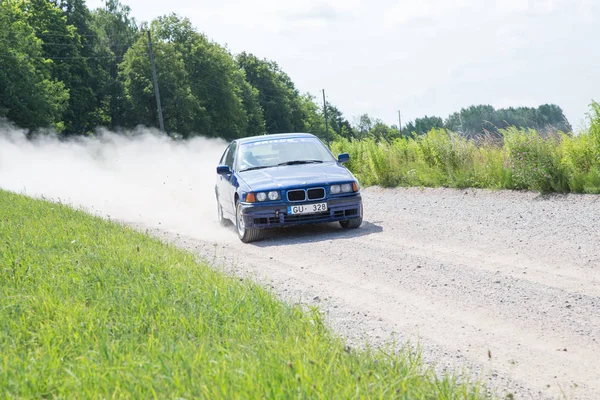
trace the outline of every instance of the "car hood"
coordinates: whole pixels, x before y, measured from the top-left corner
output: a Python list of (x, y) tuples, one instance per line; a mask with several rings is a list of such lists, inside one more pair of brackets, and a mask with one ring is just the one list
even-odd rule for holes
[(249, 186), (251, 190), (256, 191), (272, 189), (282, 189), (293, 187), (311, 185), (328, 185), (336, 182), (354, 180), (353, 175), (344, 167), (336, 163), (332, 163), (295, 165), (274, 167), (256, 170), (241, 172), (237, 175)]

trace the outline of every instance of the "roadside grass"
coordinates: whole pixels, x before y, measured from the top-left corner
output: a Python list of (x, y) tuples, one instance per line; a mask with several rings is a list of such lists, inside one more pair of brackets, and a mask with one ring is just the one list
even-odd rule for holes
[(364, 186), (377, 185), (387, 187), (406, 186), (464, 188), (517, 189), (544, 192), (600, 194), (600, 104), (594, 102), (588, 115), (590, 126), (588, 130), (577, 135), (561, 133), (544, 135), (534, 130), (510, 128), (501, 131), (502, 137), (496, 140), (471, 141), (453, 132), (435, 128), (424, 135), (378, 142), (371, 138), (355, 141), (339, 139), (331, 143), (333, 153), (349, 153), (351, 157), (348, 167)]
[(330, 399), (365, 398), (440, 399), (486, 399), (486, 390), (479, 383), (458, 383), (452, 377), (436, 377), (414, 351), (354, 350), (325, 328), (321, 314), (314, 309), (308, 311), (279, 301), (267, 290), (254, 283), (222, 274), (195, 260), (193, 255), (128, 228), (59, 204), (38, 200), (0, 190), (0, 397), (7, 398), (301, 398)]

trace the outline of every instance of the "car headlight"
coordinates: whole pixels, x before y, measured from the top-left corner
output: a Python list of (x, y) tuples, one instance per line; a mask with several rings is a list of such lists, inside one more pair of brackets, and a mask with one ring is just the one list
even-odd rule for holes
[(339, 194), (341, 191), (341, 186), (339, 185), (332, 185), (330, 189), (330, 192), (333, 194)]
[(266, 200), (267, 198), (267, 194), (263, 192), (261, 192), (256, 195), (257, 200), (261, 202)]
[(280, 193), (277, 191), (270, 191), (268, 194), (268, 199), (272, 201), (277, 200), (280, 198)]
[(348, 183), (344, 184), (341, 187), (342, 192), (346, 193), (351, 192), (353, 188), (352, 189), (352, 184)]

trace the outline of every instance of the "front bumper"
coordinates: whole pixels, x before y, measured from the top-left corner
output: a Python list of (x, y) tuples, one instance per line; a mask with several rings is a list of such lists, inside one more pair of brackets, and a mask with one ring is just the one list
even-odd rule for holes
[(242, 213), (246, 227), (263, 228), (271, 228), (296, 225), (341, 221), (363, 217), (362, 201), (360, 193), (352, 196), (336, 198), (331, 198), (319, 201), (302, 203), (307, 204), (327, 202), (328, 206), (328, 211), (312, 214), (288, 215), (287, 210), (288, 205), (297, 205), (299, 204), (285, 203), (273, 205), (254, 203), (242, 203)]

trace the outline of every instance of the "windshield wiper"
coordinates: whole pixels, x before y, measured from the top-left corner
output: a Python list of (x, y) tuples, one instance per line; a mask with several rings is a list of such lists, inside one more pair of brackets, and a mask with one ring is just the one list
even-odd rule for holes
[(268, 165), (270, 166), (256, 166), (247, 168), (240, 171), (241, 172), (243, 172), (248, 171), (261, 169), (275, 167), (272, 165)]
[(302, 164), (319, 163), (323, 163), (323, 161), (319, 160), (293, 160), (295, 161), (290, 161), (277, 164), (280, 166), (283, 165), (298, 165)]

